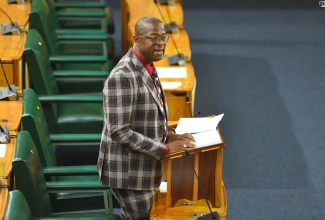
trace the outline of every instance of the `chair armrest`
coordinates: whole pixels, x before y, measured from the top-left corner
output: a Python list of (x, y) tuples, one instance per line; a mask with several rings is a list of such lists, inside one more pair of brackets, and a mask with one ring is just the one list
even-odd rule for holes
[(81, 2), (83, 3), (77, 2), (61, 2), (59, 3), (54, 3), (54, 7), (58, 9), (75, 8), (86, 8), (84, 9), (91, 8), (96, 8), (103, 9), (109, 6), (104, 2)]
[(50, 134), (50, 138), (54, 144), (59, 143), (77, 143), (75, 142), (87, 143), (91, 142), (92, 143), (94, 142), (99, 143), (101, 139), (101, 134)]
[(101, 32), (101, 31), (97, 33), (91, 33), (90, 31), (87, 33), (83, 33), (77, 34), (79, 33), (73, 34), (75, 33), (70, 33), (67, 31), (60, 31), (62, 32), (57, 34), (57, 39), (62, 41), (63, 40), (83, 41), (106, 41), (110, 38), (109, 37), (108, 35)]
[(50, 56), (50, 60), (51, 62), (66, 63), (103, 63), (107, 62), (107, 58), (106, 56), (94, 55), (57, 55), (53, 56)]
[(56, 70), (58, 71), (53, 71), (53, 75), (56, 77), (65, 78), (88, 78), (93, 79), (91, 78), (98, 79), (105, 79), (107, 78), (109, 74), (108, 71), (104, 71), (88, 70), (85, 71), (81, 70)]
[(57, 11), (57, 16), (61, 18), (59, 19), (66, 18), (101, 18), (105, 18), (106, 16), (106, 14), (104, 10), (102, 11), (97, 11), (99, 10), (94, 11), (88, 10), (71, 10), (67, 11)]
[(55, 191), (56, 192), (72, 191), (85, 190), (95, 190), (102, 191), (111, 189), (107, 186), (100, 183), (98, 182), (100, 181), (54, 181), (52, 182), (46, 182), (46, 185), (49, 192), (51, 193)]
[(96, 165), (85, 165), (83, 166), (80, 165), (76, 166), (64, 166), (46, 167), (43, 171), (45, 176), (83, 176), (83, 175), (87, 176), (92, 175), (97, 175), (98, 177), (98, 173), (96, 170)]
[[(100, 35), (101, 38), (106, 39), (108, 38), (108, 36), (105, 31), (104, 31), (101, 29), (75, 29), (67, 28), (63, 28), (61, 29), (55, 29), (55, 33), (58, 35), (62, 35), (60, 34), (67, 35), (72, 35), (68, 38), (76, 37), (75, 35), (80, 38), (78, 35), (80, 35), (86, 39), (90, 36), (89, 35), (92, 37), (98, 35)], [(61, 37), (66, 37), (64, 36), (63, 36)]]
[(71, 102), (75, 103), (82, 102), (94, 102), (96, 103), (104, 101), (101, 95), (89, 95), (81, 94), (75, 95), (67, 94), (63, 94), (61, 95), (39, 95), (38, 97), (41, 102), (48, 102), (52, 103), (59, 102)]

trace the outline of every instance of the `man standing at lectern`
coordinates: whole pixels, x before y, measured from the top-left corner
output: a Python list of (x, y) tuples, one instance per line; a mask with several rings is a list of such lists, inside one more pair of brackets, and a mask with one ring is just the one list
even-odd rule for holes
[(164, 29), (163, 23), (157, 18), (148, 16), (138, 20), (135, 26), (134, 45), (121, 59), (109, 75), (103, 90), (104, 123), (97, 167), (101, 182), (110, 187), (121, 206), (122, 218), (130, 220), (139, 219), (146, 220), (150, 218), (150, 212), (153, 202), (154, 190), (160, 186), (162, 174), (162, 159), (169, 154), (195, 148), (194, 138), (188, 134), (180, 135), (174, 134), (167, 125), (167, 106), (164, 92), (159, 81), (153, 62), (159, 61), (163, 58), (168, 37)]

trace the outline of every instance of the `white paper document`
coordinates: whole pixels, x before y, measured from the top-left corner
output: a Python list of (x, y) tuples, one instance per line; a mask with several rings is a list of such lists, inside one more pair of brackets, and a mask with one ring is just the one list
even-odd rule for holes
[(224, 114), (220, 114), (220, 115), (210, 118), (206, 117), (186, 118), (180, 118), (180, 119), (176, 128), (176, 133), (178, 134), (191, 133), (196, 133), (211, 130), (215, 130), (222, 118)]
[(5, 155), (6, 151), (6, 144), (0, 144), (0, 156), (2, 159)]
[(159, 78), (187, 78), (187, 74), (186, 67), (156, 67), (156, 68), (158, 75)]
[(166, 193), (167, 191), (167, 182), (162, 181), (159, 189), (161, 193)]
[(161, 82), (163, 89), (174, 89), (178, 88), (182, 86), (182, 82)]
[(181, 118), (175, 130), (177, 134), (181, 134), (188, 133), (192, 134), (196, 141), (197, 147), (202, 147), (209, 146), (215, 144), (221, 143), (222, 141), (219, 133), (217, 129), (217, 127), (222, 118), (224, 114), (220, 114), (220, 115), (210, 118), (204, 117), (203, 119), (202, 117), (198, 118)]
[(222, 142), (221, 138), (217, 129), (215, 128), (214, 130), (210, 130), (202, 132), (195, 133), (193, 134), (192, 135), (196, 141), (196, 144), (198, 148), (212, 145), (217, 144)]

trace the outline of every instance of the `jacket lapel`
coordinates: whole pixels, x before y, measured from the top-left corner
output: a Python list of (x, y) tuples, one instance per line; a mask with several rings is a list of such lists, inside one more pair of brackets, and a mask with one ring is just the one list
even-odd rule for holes
[[(159, 106), (161, 113), (164, 107), (161, 105), (159, 95), (158, 97), (158, 92), (155, 86), (153, 81), (150, 76), (150, 75), (146, 69), (143, 65), (132, 52), (131, 49), (130, 49), (127, 54), (127, 55), (131, 61), (134, 65), (136, 70), (138, 73), (140, 77), (139, 77), (144, 83), (150, 92), (158, 106)], [(163, 94), (163, 101), (166, 103), (164, 91)], [(165, 111), (167, 117), (167, 104)]]

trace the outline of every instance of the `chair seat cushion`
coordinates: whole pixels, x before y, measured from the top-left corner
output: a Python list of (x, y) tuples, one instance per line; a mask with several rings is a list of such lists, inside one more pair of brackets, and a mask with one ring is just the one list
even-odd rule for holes
[(60, 104), (58, 110), (58, 123), (61, 124), (65, 123), (86, 122), (97, 121), (103, 123), (103, 111), (102, 104), (92, 103), (71, 103), (67, 104)]
[(103, 115), (102, 104), (92, 103), (73, 103), (71, 104), (60, 104), (58, 110), (58, 116), (57, 121), (58, 119), (59, 132), (64, 133), (101, 133), (103, 125)]

